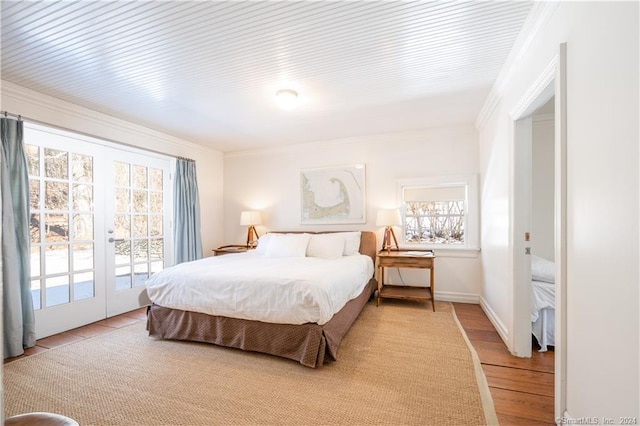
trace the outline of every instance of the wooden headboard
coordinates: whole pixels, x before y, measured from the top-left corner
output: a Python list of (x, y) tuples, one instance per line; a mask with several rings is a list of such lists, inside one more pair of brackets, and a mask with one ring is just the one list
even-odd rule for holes
[[(375, 266), (376, 259), (377, 247), (377, 243), (376, 234), (371, 231), (361, 231), (361, 238), (359, 250), (360, 253), (371, 257)], [(346, 232), (350, 231), (268, 231), (271, 233), (297, 233), (320, 234), (327, 233)]]

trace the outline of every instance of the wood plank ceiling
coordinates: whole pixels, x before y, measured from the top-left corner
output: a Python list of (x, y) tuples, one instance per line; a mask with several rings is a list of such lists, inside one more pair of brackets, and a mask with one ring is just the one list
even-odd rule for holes
[[(483, 2), (328, 2), (98, 1), (3, 1), (1, 8), (1, 63), (3, 80), (194, 142), (227, 152), (255, 148), (409, 130), (461, 123), (473, 123), (519, 32), (532, 5), (531, 1)], [(301, 104), (294, 111), (284, 112), (276, 107), (273, 94), (282, 87), (299, 91)]]

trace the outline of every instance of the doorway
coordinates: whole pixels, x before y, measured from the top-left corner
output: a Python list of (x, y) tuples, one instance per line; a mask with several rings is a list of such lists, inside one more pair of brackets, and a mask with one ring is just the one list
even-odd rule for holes
[(515, 356), (531, 357), (531, 341), (532, 287), (531, 262), (533, 215), (532, 199), (533, 187), (533, 114), (553, 100), (553, 162), (553, 236), (553, 252), (555, 291), (555, 311), (553, 316), (555, 324), (555, 417), (560, 418), (566, 409), (566, 380), (567, 362), (566, 349), (567, 335), (566, 306), (566, 188), (567, 163), (566, 138), (567, 119), (566, 108), (566, 44), (561, 44), (558, 55), (552, 60), (515, 108), (511, 115), (513, 119), (512, 169), (512, 207), (510, 212), (511, 236), (512, 305), (512, 333), (510, 337), (510, 349)]
[(172, 158), (125, 148), (88, 137), (25, 122), (24, 138), (29, 172), (30, 198), (31, 284), (36, 322), (36, 338), (42, 338), (134, 309), (139, 306), (139, 297), (144, 288), (144, 282), (149, 275), (172, 263), (170, 230), (172, 194), (170, 187), (170, 170)]

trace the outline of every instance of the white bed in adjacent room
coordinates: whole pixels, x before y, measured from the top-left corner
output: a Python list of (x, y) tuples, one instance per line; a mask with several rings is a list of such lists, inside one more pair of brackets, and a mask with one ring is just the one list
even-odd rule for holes
[(546, 351), (548, 346), (555, 346), (555, 263), (532, 254), (531, 258), (532, 288), (532, 300), (531, 313), (532, 333), (537, 340), (540, 347), (540, 352)]

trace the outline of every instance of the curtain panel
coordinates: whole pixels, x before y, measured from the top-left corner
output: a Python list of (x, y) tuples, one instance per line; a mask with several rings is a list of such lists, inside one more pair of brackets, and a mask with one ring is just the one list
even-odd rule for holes
[(194, 161), (182, 159), (177, 159), (174, 183), (174, 250), (175, 264), (196, 260), (202, 258), (202, 247), (200, 231), (200, 211), (196, 173), (196, 165)]
[(35, 323), (32, 296), (30, 289), (29, 187), (27, 165), (23, 140), (23, 121), (5, 118), (1, 118), (1, 156), (0, 169), (2, 213), (2, 251), (3, 305), (3, 352), (4, 358), (22, 355), (25, 347), (35, 346)]

